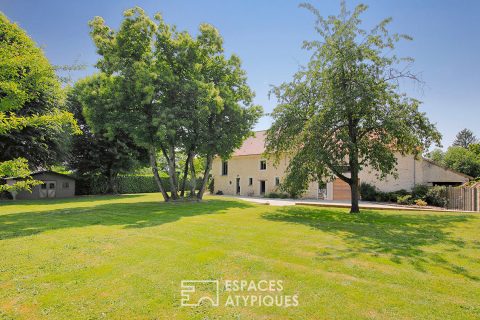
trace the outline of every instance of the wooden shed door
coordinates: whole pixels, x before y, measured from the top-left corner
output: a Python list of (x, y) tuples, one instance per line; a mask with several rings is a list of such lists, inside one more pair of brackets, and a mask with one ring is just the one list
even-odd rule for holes
[(40, 184), (39, 197), (42, 198), (55, 198), (56, 196), (56, 181), (44, 181), (44, 182), (41, 186)]
[(333, 200), (351, 200), (351, 190), (349, 185), (341, 179), (337, 178), (337, 179), (333, 181)]
[(47, 183), (48, 191), (48, 198), (55, 198), (56, 196), (56, 181), (50, 181)]
[(47, 182), (45, 182), (41, 185), (40, 186), (39, 193), (39, 197), (42, 198), (47, 198), (48, 194), (48, 186)]

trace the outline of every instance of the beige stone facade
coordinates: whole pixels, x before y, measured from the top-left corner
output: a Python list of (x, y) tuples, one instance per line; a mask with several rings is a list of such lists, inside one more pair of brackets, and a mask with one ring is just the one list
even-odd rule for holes
[[(229, 167), (225, 170), (223, 161), (219, 158), (214, 159), (212, 169), (215, 193), (219, 191), (229, 195), (260, 196), (274, 192), (278, 192), (278, 184), (283, 181), (288, 164), (286, 159), (282, 160), (275, 168), (272, 161), (267, 159), (263, 156), (264, 132), (257, 132), (255, 136), (247, 139), (242, 147), (234, 153), (232, 157), (225, 164)], [(397, 169), (398, 177), (389, 176), (382, 180), (378, 179), (378, 173), (367, 168), (361, 171), (359, 175), (360, 182), (366, 182), (375, 186), (380, 190), (387, 192), (401, 189), (410, 190), (416, 185), (421, 184), (428, 185), (461, 184), (469, 180), (468, 176), (442, 167), (426, 159), (416, 159), (412, 156), (402, 156), (398, 154), (397, 159)], [(329, 200), (346, 200), (345, 184), (339, 180), (328, 182), (325, 189), (319, 190), (317, 182), (310, 183), (308, 190), (302, 197), (315, 199), (322, 198)], [(261, 163), (265, 161), (266, 167)]]
[[(259, 196), (273, 192), (279, 192), (277, 182), (281, 183), (285, 176), (285, 172), (287, 165), (287, 160), (282, 160), (275, 168), (272, 161), (264, 158), (260, 155), (246, 155), (244, 156), (235, 156), (227, 161), (228, 165), (227, 176), (222, 173), (222, 165), (223, 161), (219, 158), (214, 159), (212, 169), (212, 175), (214, 179), (215, 192), (222, 191), (223, 193), (232, 195), (237, 194), (244, 196)], [(305, 196), (313, 198), (317, 197), (318, 183), (311, 183), (309, 190)], [(261, 161), (266, 161), (266, 168), (261, 170)], [(261, 190), (263, 182), (265, 186), (265, 190)]]

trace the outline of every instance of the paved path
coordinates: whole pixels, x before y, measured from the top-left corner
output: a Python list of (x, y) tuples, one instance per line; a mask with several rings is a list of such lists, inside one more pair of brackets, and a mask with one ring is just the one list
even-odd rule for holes
[[(331, 207), (350, 208), (350, 202), (348, 201), (315, 200), (289, 199), (276, 199), (255, 197), (235, 196), (226, 195), (222, 197), (229, 197), (243, 200), (260, 204), (263, 204), (275, 206), (283, 206), (302, 205), (322, 207)], [(360, 209), (390, 210), (421, 211), (439, 211), (452, 212), (452, 210), (447, 210), (440, 208), (435, 208), (429, 207), (425, 208), (417, 207), (411, 207), (394, 204), (388, 204), (372, 202), (360, 201), (359, 204)]]

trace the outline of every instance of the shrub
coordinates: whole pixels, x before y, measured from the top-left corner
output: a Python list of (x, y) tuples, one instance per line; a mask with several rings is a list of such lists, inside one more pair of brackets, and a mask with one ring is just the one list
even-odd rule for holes
[(447, 198), (447, 188), (444, 186), (435, 186), (430, 188), (429, 189), (425, 198), (426, 202), (431, 205), (441, 207), (446, 207), (448, 201)]
[(376, 199), (377, 193), (378, 193), (376, 189), (373, 185), (366, 183), (362, 182), (360, 186), (360, 195), (362, 200), (367, 201), (375, 201)]
[[(121, 176), (117, 177), (118, 192), (122, 194), (129, 193), (148, 193), (159, 192), (158, 187), (154, 179), (153, 175), (130, 175), (128, 176)], [(168, 178), (161, 178), (163, 184), (168, 191), (170, 190), (170, 186)]]
[(269, 198), (279, 198), (284, 199), (289, 197), (289, 195), (285, 193), (282, 193), (272, 192), (268, 194), (264, 197)]
[(413, 198), (418, 199), (425, 199), (426, 196), (429, 190), (429, 187), (425, 185), (416, 185), (412, 188), (412, 192), (411, 193)]
[(404, 189), (401, 189), (394, 192), (395, 193), (398, 195), (402, 196), (409, 195), (410, 193)]
[(389, 197), (388, 193), (383, 192), (379, 191), (375, 193), (375, 201), (378, 202), (387, 202), (389, 201)]
[[(149, 193), (160, 192), (153, 176), (154, 175), (126, 175), (124, 176), (118, 176), (116, 179), (117, 187), (119, 194), (140, 193)], [(97, 175), (96, 176), (82, 177), (79, 178), (76, 183), (76, 195), (99, 194), (103, 194), (107, 192), (108, 188), (108, 180), (105, 176)], [(161, 180), (167, 192), (170, 192), (170, 186), (169, 179), (162, 176)], [(201, 184), (201, 180), (197, 179), (196, 187), (199, 188)], [(189, 190), (190, 182), (187, 182), (187, 190)], [(180, 180), (179, 184), (181, 184)]]
[(426, 206), (427, 204), (427, 202), (421, 199), (417, 199), (413, 202), (418, 206)]
[(398, 204), (407, 205), (409, 205), (413, 203), (412, 196), (410, 195), (405, 195), (403, 196), (398, 196), (397, 201)]

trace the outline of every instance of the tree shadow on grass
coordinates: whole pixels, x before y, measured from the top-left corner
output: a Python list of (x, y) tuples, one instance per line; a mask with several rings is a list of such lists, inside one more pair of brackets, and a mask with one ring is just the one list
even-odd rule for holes
[[(94, 195), (78, 196), (67, 198), (51, 198), (32, 200), (0, 200), (0, 208), (4, 207), (7, 208), (13, 206), (37, 206), (41, 207), (56, 204), (80, 203), (100, 201), (117, 200), (140, 197), (145, 196), (144, 194), (123, 194), (119, 195)], [(163, 199), (159, 193), (159, 200)]]
[[(263, 214), (262, 217), (268, 220), (298, 224), (302, 224), (324, 232), (336, 234), (345, 241), (347, 248), (340, 250), (333, 248), (327, 248), (318, 253), (318, 259), (347, 259), (363, 254), (374, 256), (386, 255), (392, 261), (396, 263), (409, 262), (417, 271), (426, 272), (425, 266), (430, 265), (438, 266), (476, 281), (480, 280), (478, 277), (472, 275), (464, 268), (448, 261), (443, 257), (442, 252), (457, 251), (466, 246), (465, 241), (455, 237), (445, 229), (456, 223), (479, 219), (473, 215), (459, 214), (408, 213), (402, 214), (390, 214), (371, 211), (363, 211), (357, 215), (349, 214), (343, 210), (319, 209), (314, 209), (302, 207), (283, 207), (276, 211)], [(438, 245), (442, 246), (440, 251), (435, 252), (423, 250), (425, 246)]]
[[(98, 225), (109, 226), (118, 225), (127, 228), (140, 228), (151, 227), (173, 222), (185, 217), (209, 214), (223, 213), (232, 208), (248, 208), (253, 206), (245, 202), (222, 200), (205, 200), (201, 202), (173, 203), (146, 202), (101, 204), (85, 207), (76, 207), (37, 212), (33, 211), (0, 215), (0, 241), (5, 239), (35, 235), (50, 230)], [(75, 202), (71, 202), (73, 207)]]

